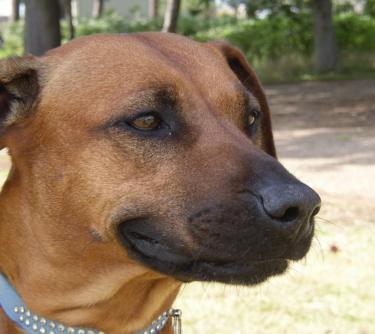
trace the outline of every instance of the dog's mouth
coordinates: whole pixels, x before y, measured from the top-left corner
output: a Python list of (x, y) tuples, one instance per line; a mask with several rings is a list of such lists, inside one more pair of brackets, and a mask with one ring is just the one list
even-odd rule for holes
[(197, 281), (211, 281), (235, 284), (252, 285), (260, 283), (264, 281), (271, 276), (282, 274), (288, 268), (288, 260), (284, 258), (275, 258), (259, 260), (240, 261), (237, 259), (231, 259), (227, 257), (225, 259), (215, 258), (215, 260), (205, 258), (202, 253), (198, 258), (188, 254), (180, 249), (170, 246), (166, 243), (156, 239), (146, 232), (132, 229), (132, 225), (127, 222), (119, 225), (119, 233), (121, 241), (126, 247), (129, 253), (129, 256), (152, 269), (167, 275), (172, 276), (179, 280), (184, 282)]

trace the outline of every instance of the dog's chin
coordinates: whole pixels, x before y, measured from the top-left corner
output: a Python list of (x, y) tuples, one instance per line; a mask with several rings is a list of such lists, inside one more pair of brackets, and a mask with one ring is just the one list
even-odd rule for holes
[(254, 285), (263, 282), (272, 276), (281, 274), (286, 271), (288, 264), (288, 260), (283, 258), (252, 261), (239, 261), (235, 259), (231, 260), (227, 258), (221, 262), (217, 257), (214, 262), (201, 256), (201, 259), (195, 259), (165, 245), (156, 240), (144, 235), (132, 232), (133, 233), (120, 233), (121, 240), (127, 249), (130, 257), (148, 267), (169, 276), (171, 276), (183, 282), (202, 281), (209, 281), (233, 284), (248, 285)]

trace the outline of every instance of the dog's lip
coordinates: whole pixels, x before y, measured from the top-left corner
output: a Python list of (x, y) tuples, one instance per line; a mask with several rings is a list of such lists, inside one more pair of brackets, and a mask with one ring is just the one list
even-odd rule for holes
[(213, 281), (225, 283), (240, 284), (250, 285), (254, 284), (258, 284), (264, 281), (271, 276), (281, 274), (288, 268), (288, 261), (284, 259), (268, 259), (270, 260), (256, 261), (252, 261), (248, 263), (239, 263), (235, 262), (229, 263), (221, 263), (201, 261), (194, 263), (192, 268), (185, 272), (181, 271), (175, 276), (183, 281), (191, 281), (196, 279), (206, 281)]
[(283, 258), (258, 260), (238, 261), (236, 258), (231, 261), (227, 259), (223, 260), (196, 259), (190, 256), (184, 255), (152, 238), (136, 232), (129, 232), (131, 233), (121, 234), (121, 239), (128, 250), (130, 256), (153, 269), (171, 275), (184, 282), (188, 282), (196, 280), (207, 281), (214, 281), (226, 283), (251, 284), (257, 284), (265, 280), (272, 275), (282, 274), (288, 266), (288, 260)]
[(180, 254), (174, 251), (168, 246), (157, 241), (157, 240), (139, 233), (132, 231), (123, 235), (123, 241), (134, 250), (138, 251), (140, 253), (144, 256), (150, 258), (156, 258), (160, 260), (162, 258), (164, 262), (169, 262), (173, 264), (179, 265), (184, 264), (190, 261), (190, 257)]

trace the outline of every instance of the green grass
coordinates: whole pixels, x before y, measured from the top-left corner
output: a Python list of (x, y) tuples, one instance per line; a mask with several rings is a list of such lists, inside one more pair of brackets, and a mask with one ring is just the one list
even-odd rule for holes
[[(233, 287), (214, 284), (195, 283), (185, 287), (175, 306), (182, 308), (184, 316), (184, 333), (212, 333), (295, 334), (299, 333), (310, 334), (327, 333), (358, 334), (375, 333), (374, 317), (375, 313), (375, 268), (374, 264), (375, 244), (372, 239), (375, 234), (375, 225), (365, 223), (357, 225), (334, 225), (327, 223), (318, 223), (317, 240), (306, 260), (293, 265), (286, 275), (274, 278), (259, 286), (251, 288)], [(338, 248), (337, 252), (331, 251), (332, 245)]]

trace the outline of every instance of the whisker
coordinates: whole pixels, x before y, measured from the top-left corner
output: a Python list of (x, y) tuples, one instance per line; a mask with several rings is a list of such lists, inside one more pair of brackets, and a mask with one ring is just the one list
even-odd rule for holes
[(320, 216), (315, 217), (316, 220), (319, 220), (325, 223), (330, 224), (337, 226), (339, 225), (337, 223), (332, 221), (333, 220), (326, 219)]
[(314, 236), (314, 242), (316, 242), (318, 246), (320, 255), (321, 256), (321, 260), (324, 261), (325, 261), (324, 253), (322, 245), (318, 237), (316, 236)]

